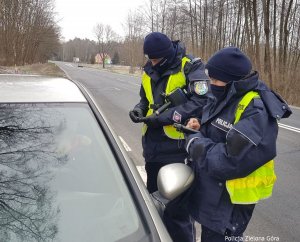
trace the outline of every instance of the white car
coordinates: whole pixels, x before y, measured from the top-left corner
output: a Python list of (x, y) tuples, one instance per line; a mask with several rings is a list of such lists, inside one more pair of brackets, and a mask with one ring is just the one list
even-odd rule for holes
[(128, 157), (99, 109), (87, 91), (79, 84), (63, 78), (36, 76), (12, 75), (0, 75), (0, 228), (0, 241), (52, 241), (71, 242), (150, 241), (171, 241), (162, 221), (134, 165)]

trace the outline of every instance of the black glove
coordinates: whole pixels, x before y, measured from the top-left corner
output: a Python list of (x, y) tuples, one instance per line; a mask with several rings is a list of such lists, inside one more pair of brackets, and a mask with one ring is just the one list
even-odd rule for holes
[[(198, 138), (198, 134), (188, 134), (190, 135), (185, 135), (185, 139), (186, 141), (185, 146), (186, 150), (189, 154), (189, 157), (190, 161), (196, 161), (202, 156), (206, 153), (205, 149), (203, 145), (199, 143), (194, 144), (191, 150), (191, 146), (192, 142), (193, 144), (196, 139), (193, 138)], [(192, 141), (190, 140), (195, 139)]]
[(139, 108), (135, 107), (137, 108), (132, 109), (134, 110), (129, 111), (129, 116), (134, 123), (138, 123), (142, 122), (141, 119), (142, 117), (143, 119), (143, 110)]
[(190, 153), (190, 157), (191, 157), (193, 161), (197, 161), (199, 158), (205, 154), (205, 149), (203, 145), (201, 144), (195, 144), (193, 149), (191, 149)]
[(154, 114), (151, 115), (146, 117), (141, 118), (140, 120), (149, 126), (153, 127), (154, 128), (160, 127), (161, 126), (158, 120), (158, 116)]

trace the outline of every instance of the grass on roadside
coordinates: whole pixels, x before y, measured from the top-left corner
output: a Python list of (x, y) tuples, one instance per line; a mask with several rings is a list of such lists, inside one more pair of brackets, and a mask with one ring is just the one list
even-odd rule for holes
[(11, 67), (1, 67), (1, 69), (6, 70), (2, 72), (4, 73), (17, 74), (22, 74), (41, 75), (51, 76), (62, 77), (66, 77), (65, 73), (57, 66), (53, 63), (49, 63), (39, 63), (30, 65)]

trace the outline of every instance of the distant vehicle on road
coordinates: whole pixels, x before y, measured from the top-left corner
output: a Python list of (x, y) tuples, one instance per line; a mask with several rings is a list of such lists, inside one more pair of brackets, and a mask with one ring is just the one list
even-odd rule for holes
[(105, 242), (114, 241), (165, 241), (171, 241), (169, 236), (149, 195), (132, 161), (128, 158), (119, 141), (111, 129), (105, 118), (89, 93), (79, 84), (66, 79), (40, 76), (10, 75), (0, 75), (0, 144), (1, 148), (0, 159), (0, 201), (1, 207), (0, 218), (1, 222), (0, 233), (1, 241), (59, 241), (64, 242), (101, 241)]
[(73, 62), (75, 63), (79, 63), (79, 59), (80, 61), (79, 57), (73, 57)]

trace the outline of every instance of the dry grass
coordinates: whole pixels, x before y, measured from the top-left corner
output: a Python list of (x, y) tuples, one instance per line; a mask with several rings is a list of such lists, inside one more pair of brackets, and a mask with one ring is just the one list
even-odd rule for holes
[(65, 73), (57, 66), (53, 63), (45, 63), (43, 64), (40, 63), (36, 64), (22, 66), (10, 67), (0, 67), (0, 73), (23, 74), (42, 75), (51, 76), (62, 77), (66, 77)]

